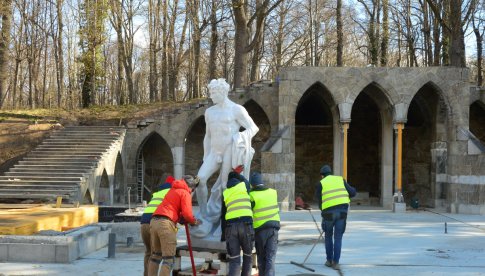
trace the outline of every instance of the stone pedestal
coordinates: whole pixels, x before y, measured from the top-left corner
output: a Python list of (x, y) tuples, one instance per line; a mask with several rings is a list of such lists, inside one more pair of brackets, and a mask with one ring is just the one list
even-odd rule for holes
[(394, 202), (393, 205), (393, 212), (398, 213), (405, 213), (406, 211), (406, 203)]
[(191, 243), (192, 247), (197, 248), (203, 248), (209, 250), (220, 250), (225, 251), (226, 249), (226, 243), (220, 241), (220, 237), (211, 236), (211, 237), (200, 238), (194, 237), (191, 234)]

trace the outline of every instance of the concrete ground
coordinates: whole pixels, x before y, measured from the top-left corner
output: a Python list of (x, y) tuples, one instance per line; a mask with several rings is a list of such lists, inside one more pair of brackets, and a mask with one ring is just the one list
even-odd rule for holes
[[(394, 213), (387, 210), (359, 207), (352, 207), (348, 217), (347, 230), (344, 236), (341, 263), (341, 275), (390, 275), (394, 276), (405, 275), (451, 275), (456, 276), (485, 275), (485, 216), (451, 214), (432, 210), (408, 211), (404, 213)], [(279, 245), (276, 263), (276, 275), (340, 275), (337, 271), (324, 266), (325, 256), (323, 242), (320, 242), (305, 263), (317, 272), (312, 272), (291, 264), (290, 261), (302, 263), (318, 236), (318, 232), (309, 211), (302, 210), (281, 213), (282, 227), (280, 231)], [(143, 244), (137, 244), (130, 248), (123, 244), (118, 244), (115, 259), (107, 259), (107, 247), (86, 256), (70, 264), (0, 263), (0, 275), (143, 275)], [(179, 244), (185, 244), (185, 231), (179, 231)], [(311, 211), (319, 225), (321, 220), (319, 211)], [(190, 263), (187, 257), (183, 259), (183, 266), (189, 267)], [(448, 226), (445, 234), (445, 222)]]

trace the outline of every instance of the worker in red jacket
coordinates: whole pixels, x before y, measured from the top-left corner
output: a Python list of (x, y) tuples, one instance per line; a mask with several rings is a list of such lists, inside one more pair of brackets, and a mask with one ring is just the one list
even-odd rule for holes
[(191, 189), (196, 187), (197, 181), (191, 176), (184, 176), (183, 179), (173, 181), (171, 189), (166, 195), (163, 201), (156, 209), (152, 216), (150, 224), (151, 248), (151, 256), (148, 271), (148, 276), (154, 276), (158, 274), (160, 262), (162, 265), (159, 275), (170, 276), (175, 259), (176, 249), (177, 222), (182, 220), (192, 225), (199, 225), (201, 222), (194, 217), (192, 210), (192, 202)]

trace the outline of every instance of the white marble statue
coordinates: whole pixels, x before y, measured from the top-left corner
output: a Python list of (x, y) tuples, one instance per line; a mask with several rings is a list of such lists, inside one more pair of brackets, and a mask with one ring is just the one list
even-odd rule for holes
[[(239, 165), (244, 165), (245, 169), (242, 174), (249, 179), (249, 170), (254, 151), (251, 145), (251, 140), (259, 130), (244, 107), (231, 101), (227, 96), (230, 89), (229, 85), (225, 79), (212, 79), (208, 85), (209, 95), (215, 105), (207, 109), (205, 113), (206, 131), (203, 143), (204, 151), (203, 163), (197, 174), (200, 180), (199, 185), (196, 191), (197, 200), (200, 207), (199, 219), (204, 222), (200, 225), (192, 228), (191, 234), (197, 237), (205, 237), (214, 232), (219, 225), (222, 205), (221, 198), (222, 194), (226, 187), (228, 174), (231, 170)], [(211, 194), (208, 200), (207, 180), (219, 170), (218, 177), (211, 190)], [(242, 126), (245, 130), (240, 132)]]

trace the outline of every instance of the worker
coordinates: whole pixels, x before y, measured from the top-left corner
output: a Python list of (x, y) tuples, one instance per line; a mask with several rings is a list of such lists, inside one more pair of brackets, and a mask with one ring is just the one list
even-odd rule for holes
[(251, 189), (250, 196), (251, 205), (253, 213), (253, 225), (255, 232), (255, 244), (258, 266), (258, 275), (263, 276), (275, 276), (275, 261), (277, 249), (278, 237), (278, 232), (280, 228), (280, 219), (277, 195), (277, 191), (273, 189), (265, 187), (260, 172), (254, 172), (250, 178)]
[[(224, 191), (222, 197), (221, 220), (221, 225), (223, 236), (221, 240), (226, 241), (227, 257), (229, 261), (229, 271), (228, 275), (232, 276), (237, 275), (247, 276), (251, 275), (252, 265), (252, 252), (253, 248), (254, 234), (251, 205), (249, 194), (250, 190), (249, 183), (245, 177), (240, 174), (243, 169), (239, 166), (228, 174), (228, 178), (227, 187)], [(241, 270), (241, 258), (240, 253), (242, 249), (243, 254), (242, 271)]]
[(141, 226), (140, 230), (143, 243), (145, 247), (144, 264), (144, 276), (148, 276), (148, 262), (151, 255), (151, 250), (150, 227), (150, 222), (152, 215), (163, 200), (165, 196), (168, 192), (171, 187), (171, 185), (174, 180), (173, 176), (169, 175), (166, 179), (164, 183), (159, 186), (159, 191), (153, 193), (152, 197), (150, 201), (144, 210), (140, 220)]
[(321, 179), (316, 188), (316, 193), (321, 210), (322, 220), (322, 228), (325, 232), (326, 266), (334, 268), (336, 270), (340, 270), (339, 262), (341, 253), (342, 242), (342, 238), (346, 228), (346, 222), (350, 199), (356, 195), (356, 189), (347, 183), (344, 177), (332, 175), (332, 171), (330, 165), (323, 165), (320, 170)]
[[(160, 275), (169, 276), (174, 265), (177, 239), (176, 238), (178, 228), (177, 223), (182, 219), (187, 223), (198, 226), (201, 222), (194, 217), (192, 210), (192, 198), (191, 193), (198, 181), (188, 174), (181, 179), (172, 181), (172, 187), (166, 195), (163, 201), (157, 208), (153, 214), (150, 224), (151, 246), (152, 252), (149, 265), (148, 274), (150, 276)], [(162, 264), (159, 275), (158, 273), (160, 262)]]

